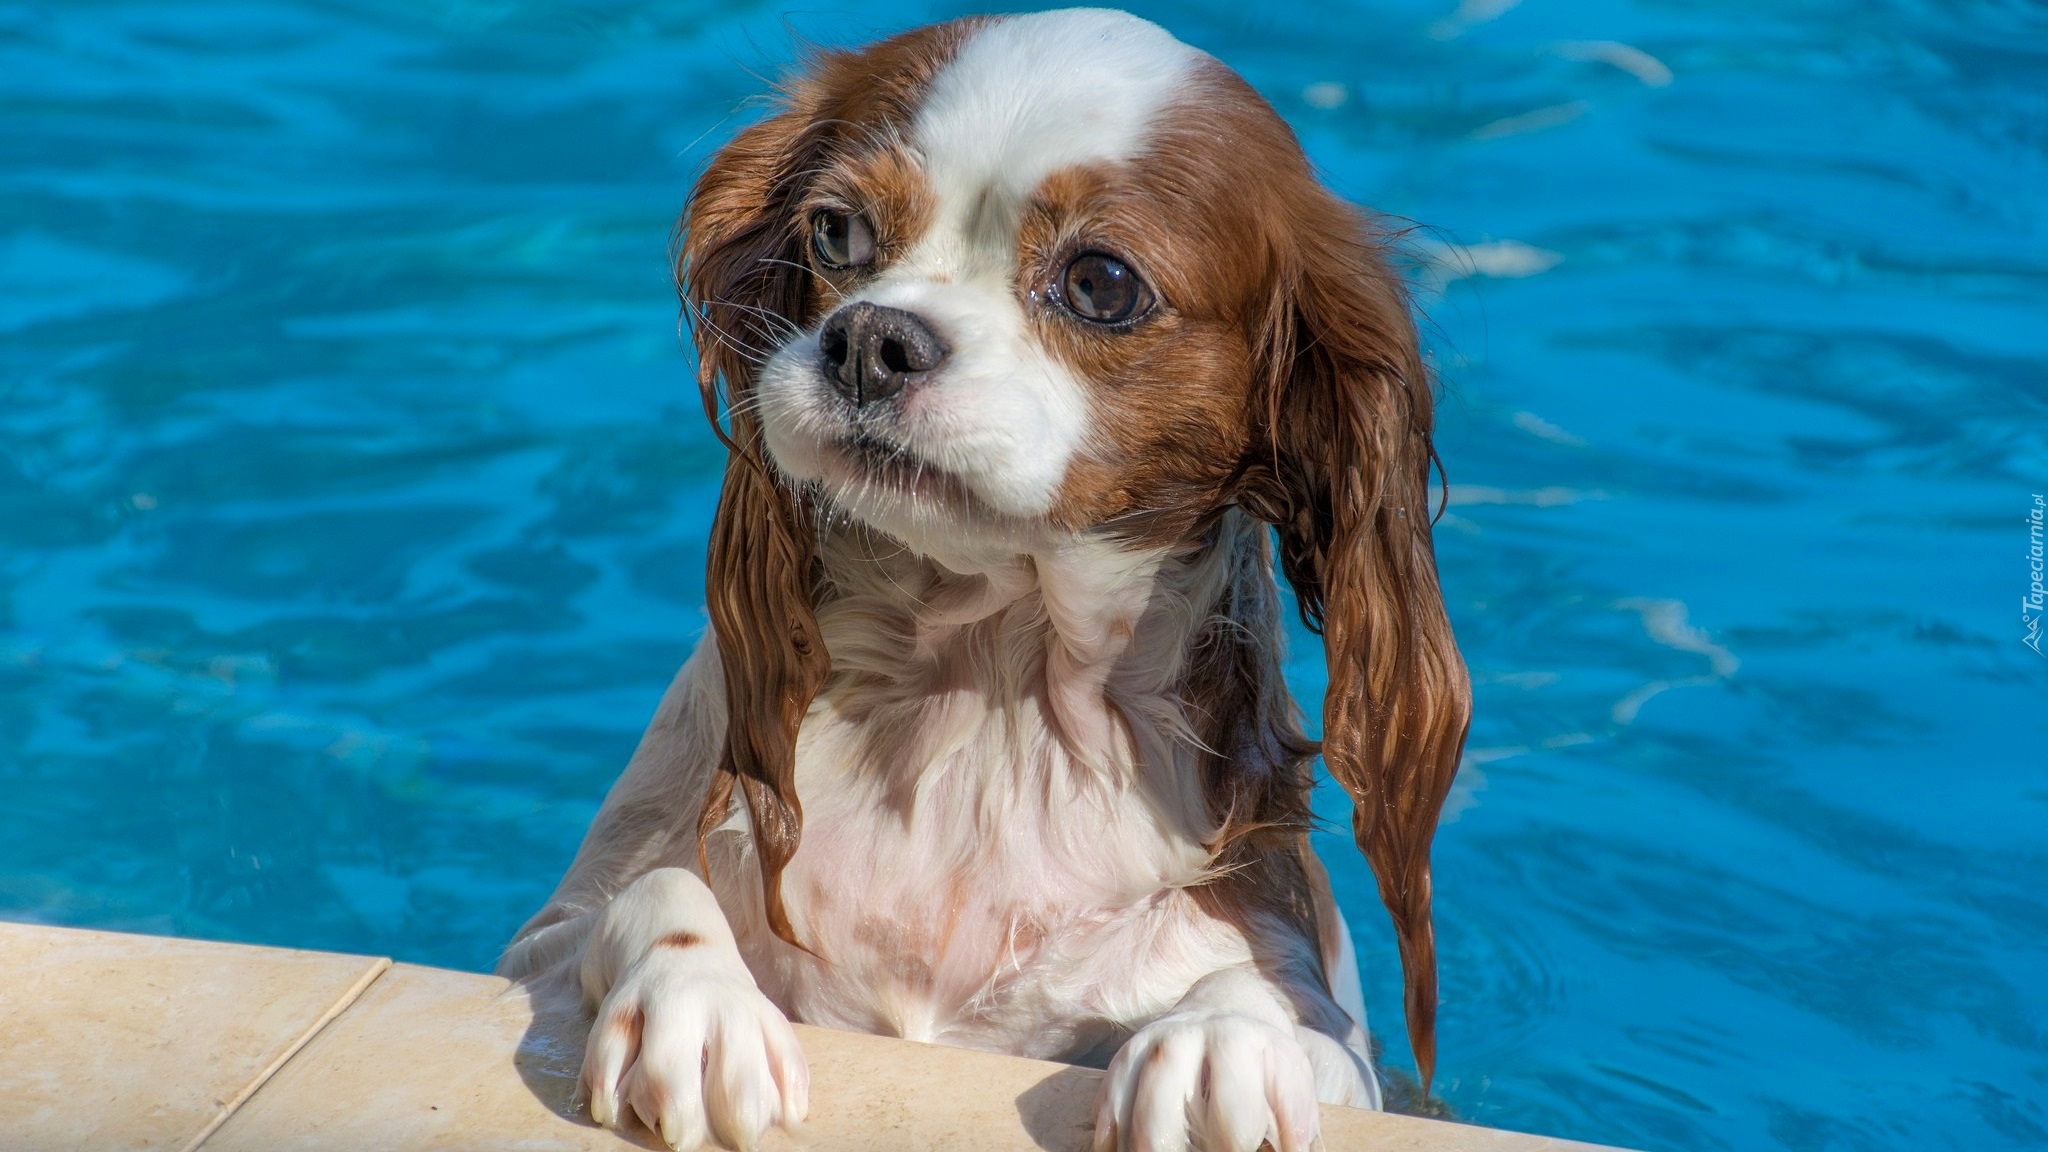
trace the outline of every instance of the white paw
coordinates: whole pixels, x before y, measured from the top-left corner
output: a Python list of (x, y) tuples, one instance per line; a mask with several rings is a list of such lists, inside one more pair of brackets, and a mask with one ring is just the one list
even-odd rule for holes
[(1128, 1040), (1110, 1064), (1096, 1116), (1094, 1152), (1252, 1152), (1265, 1140), (1278, 1152), (1306, 1152), (1319, 1138), (1319, 1118), (1316, 1073), (1292, 1026), (1247, 1014), (1181, 1008), (1142, 1028)]
[(615, 984), (601, 1005), (587, 1043), (581, 1085), (596, 1123), (618, 1129), (632, 1114), (673, 1149), (695, 1149), (711, 1137), (729, 1148), (752, 1150), (771, 1126), (794, 1128), (808, 1113), (808, 1068), (787, 1018), (758, 989), (744, 968), (705, 944), (663, 942), (655, 946)]

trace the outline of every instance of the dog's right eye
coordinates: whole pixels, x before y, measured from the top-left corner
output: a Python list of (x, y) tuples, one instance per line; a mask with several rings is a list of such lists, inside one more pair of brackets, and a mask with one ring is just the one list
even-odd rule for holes
[(873, 232), (863, 216), (856, 214), (844, 214), (826, 210), (814, 216), (812, 235), (813, 250), (821, 263), (835, 270), (866, 266), (873, 261), (875, 253)]
[(1070, 311), (1088, 321), (1110, 327), (1124, 326), (1140, 318), (1152, 308), (1153, 297), (1145, 282), (1124, 262), (1100, 252), (1085, 252), (1074, 259), (1065, 270), (1059, 294), (1061, 300)]

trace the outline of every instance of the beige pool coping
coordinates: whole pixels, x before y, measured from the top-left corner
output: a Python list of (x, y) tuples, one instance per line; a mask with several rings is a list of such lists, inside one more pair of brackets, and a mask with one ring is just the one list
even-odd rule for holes
[[(595, 1150), (660, 1146), (642, 1131), (632, 1140), (595, 1127), (570, 1103), (585, 1027), (576, 1017), (538, 1017), (524, 990), (498, 978), (354, 956), (0, 922), (0, 1148), (29, 1152), (64, 1149), (191, 1150)], [(861, 1150), (1086, 1150), (1098, 1071), (799, 1025), (813, 1077), (811, 1120), (797, 1138), (774, 1134), (765, 1147)], [(1322, 1124), (1326, 1148), (1426, 1152), (1560, 1152), (1594, 1146), (1451, 1123), (1325, 1106)]]

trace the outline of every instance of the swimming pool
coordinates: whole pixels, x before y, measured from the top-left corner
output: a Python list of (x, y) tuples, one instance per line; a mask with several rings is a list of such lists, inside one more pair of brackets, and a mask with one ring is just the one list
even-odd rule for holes
[[(1463, 1118), (1651, 1149), (2022, 1147), (2048, 1140), (2048, 661), (2022, 644), (2030, 507), (2048, 487), (2048, 11), (2016, 0), (1567, 3), (1468, 0), (1364, 5), (1193, 3), (1139, 8), (1240, 69), (1278, 105), (1341, 193), (1417, 222), (1453, 503), (1437, 532), (1445, 585), (1479, 698), (1471, 750), (1437, 848), (1443, 987), (1439, 1089)], [(702, 628), (702, 550), (722, 455), (702, 425), (664, 266), (669, 226), (691, 175), (792, 51), (782, 8), (717, 4), (366, 3), (117, 5), (0, 6), (0, 913), (1, 917), (367, 952), (480, 969), (554, 883), (672, 671)], [(1359, 936), (1371, 1013), (1400, 1063), (1398, 971), (1363, 863), (1335, 831), (1320, 838)], [(823, 43), (851, 42), (965, 8), (874, 2), (788, 11), (788, 27)], [(1298, 637), (1292, 679), (1313, 700), (1321, 661)]]

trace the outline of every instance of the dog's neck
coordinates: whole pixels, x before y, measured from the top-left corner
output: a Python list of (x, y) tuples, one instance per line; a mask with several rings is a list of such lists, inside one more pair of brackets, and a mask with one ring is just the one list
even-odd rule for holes
[(1136, 548), (1103, 538), (1073, 536), (1009, 555), (979, 558), (967, 573), (913, 552), (887, 537), (854, 528), (827, 532), (819, 552), (827, 584), (819, 608), (820, 627), (833, 663), (833, 676), (821, 696), (828, 706), (858, 718), (863, 731), (875, 734), (868, 771), (919, 774), (958, 750), (966, 728), (999, 716), (1006, 731), (1021, 735), (1039, 727), (1049, 729), (1077, 770), (1126, 776), (1152, 768), (1170, 772), (1191, 744), (1180, 688), (1192, 640), (1216, 607), (1233, 567), (1227, 542), (1211, 537), (1180, 548)]

